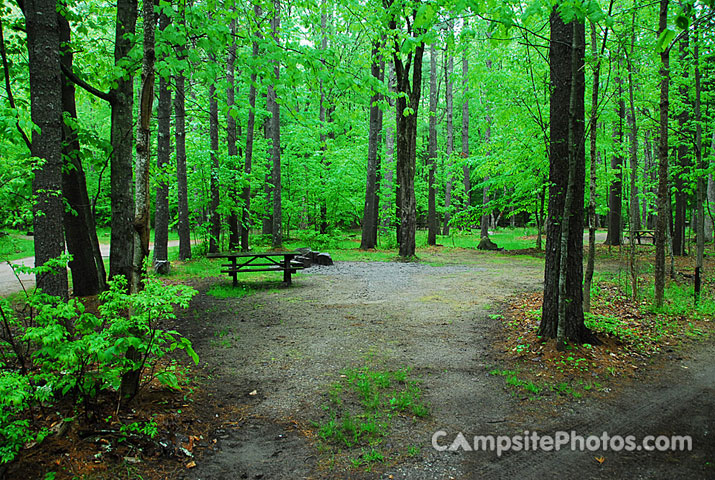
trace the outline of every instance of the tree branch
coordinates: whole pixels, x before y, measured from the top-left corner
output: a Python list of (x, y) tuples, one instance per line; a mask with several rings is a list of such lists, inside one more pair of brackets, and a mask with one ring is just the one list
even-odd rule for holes
[(65, 77), (89, 93), (112, 104), (114, 101), (114, 96), (110, 93), (104, 92), (90, 85), (85, 81), (79, 77), (73, 72), (63, 64), (61, 64), (61, 69)]

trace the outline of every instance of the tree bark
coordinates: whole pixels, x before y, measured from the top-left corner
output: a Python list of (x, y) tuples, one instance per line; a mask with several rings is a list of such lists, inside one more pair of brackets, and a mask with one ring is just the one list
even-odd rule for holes
[[(453, 179), (453, 166), (452, 155), (454, 148), (453, 107), (453, 83), (452, 79), (454, 68), (454, 57), (446, 46), (445, 51), (446, 69), (445, 67), (445, 74), (446, 130), (446, 159), (445, 172), (446, 176), (445, 195), (445, 211), (443, 227), (443, 236), (449, 235), (451, 218)], [(453, 36), (453, 25), (450, 20), (447, 24), (447, 35)]]
[(219, 249), (221, 226), (221, 217), (219, 211), (220, 200), (219, 177), (220, 166), (219, 159), (219, 135), (218, 100), (216, 94), (216, 87), (213, 81), (209, 87), (209, 126), (211, 167), (210, 180), (210, 193), (211, 197), (210, 204), (210, 226), (209, 253), (217, 253)]
[[(61, 255), (64, 250), (63, 228), (62, 178), (62, 84), (56, 4), (55, 0), (25, 0), (24, 11), (26, 19), (26, 26), (30, 83), (31, 117), (33, 122), (40, 130), (33, 135), (31, 152), (32, 156), (41, 160), (42, 164), (33, 166), (34, 177), (32, 183), (32, 189), (36, 200), (33, 206), (35, 265), (40, 266)], [(35, 283), (45, 293), (64, 298), (68, 298), (68, 284), (66, 268), (58, 268), (55, 272), (38, 274)]]
[[(394, 120), (386, 121), (385, 146), (385, 160), (382, 165), (383, 177), (383, 181), (381, 187), (383, 194), (383, 200), (381, 204), (383, 234), (392, 224), (395, 216), (394, 211), (394, 189), (395, 185), (393, 176), (396, 163), (394, 152), (395, 130), (396, 123)], [(387, 62), (387, 79), (389, 92), (394, 92), (394, 68), (392, 62)], [(388, 96), (387, 101), (390, 107), (394, 107), (394, 101)], [(435, 229), (437, 228), (435, 222)]]
[[(244, 173), (249, 179), (252, 169), (255, 125), (256, 91), (257, 74), (253, 71), (250, 76), (249, 97), (249, 109), (247, 122), (246, 145), (246, 152), (244, 168)], [(247, 182), (242, 191), (241, 196), (243, 202), (243, 206), (241, 236), (241, 250), (245, 252), (249, 251), (250, 213), (250, 208), (251, 194), (250, 183)], [(257, 24), (256, 29), (254, 34), (256, 39), (252, 43), (252, 56), (254, 60), (258, 58), (259, 54), (259, 45), (258, 40), (263, 39)], [(256, 23), (262, 14), (262, 10), (260, 6), (256, 4), (253, 9)]]
[(191, 258), (190, 229), (189, 217), (187, 171), (186, 146), (185, 147), (186, 136), (185, 117), (186, 119), (185, 106), (185, 81), (184, 72), (182, 71), (175, 76), (175, 95), (174, 99), (175, 121), (175, 140), (177, 171), (178, 217), (179, 251), (179, 259), (184, 260)]
[[(271, 149), (272, 165), (273, 212), (272, 239), (272, 248), (277, 249), (282, 248), (283, 242), (282, 230), (281, 161), (280, 130), (280, 106), (278, 103), (275, 88), (279, 81), (280, 75), (280, 65), (278, 61), (274, 61), (274, 82), (268, 85), (269, 110), (271, 113), (271, 127), (272, 145)], [(274, 10), (272, 20), (272, 35), (276, 45), (280, 45), (279, 41), (280, 17), (280, 0), (274, 0), (273, 6)]]
[[(675, 200), (675, 210), (672, 239), (674, 255), (681, 256), (685, 255), (686, 231), (686, 220), (688, 199), (689, 195), (687, 191), (686, 179), (689, 175), (691, 166), (690, 161), (689, 145), (682, 139), (677, 149), (677, 167), (674, 172)], [(678, 116), (679, 129), (682, 135), (690, 136), (688, 125), (690, 121), (690, 112), (692, 108), (689, 95), (688, 81), (690, 65), (687, 58), (689, 46), (689, 37), (686, 30), (683, 37), (679, 42), (679, 58), (682, 71), (682, 79), (678, 91), (682, 105), (682, 109)]]
[[(660, 55), (661, 60), (660, 77), (660, 89), (659, 126), (660, 132), (658, 144), (658, 177), (657, 200), (657, 215), (655, 233), (655, 303), (657, 307), (662, 307), (664, 300), (665, 278), (665, 265), (666, 231), (668, 220), (668, 204), (670, 200), (668, 189), (668, 121), (669, 99), (669, 60), (670, 50), (669, 46), (665, 46)], [(659, 24), (658, 37), (667, 29), (668, 9), (668, 0), (660, 0)]]
[[(585, 327), (582, 303), (583, 256), (583, 200), (585, 187), (584, 99), (585, 85), (583, 62), (585, 50), (585, 31), (583, 23), (565, 25), (555, 8), (550, 16), (551, 36), (549, 57), (551, 85), (550, 110), (550, 163), (549, 216), (546, 245), (546, 256), (542, 319), (538, 334), (548, 338), (557, 338), (559, 323), (559, 304), (563, 305), (564, 310), (562, 330), (563, 338), (578, 342), (598, 343), (597, 338)], [(573, 165), (571, 194), (574, 202), (564, 219), (564, 210), (570, 174), (568, 164), (571, 155)], [(564, 222), (569, 222), (568, 236), (564, 239), (567, 245), (567, 258), (561, 258), (561, 237)], [(560, 292), (559, 283), (562, 262), (566, 262), (564, 273), (565, 296)], [(575, 60), (578, 64), (572, 65)]]
[[(468, 70), (469, 66), (468, 61), (468, 49), (465, 45), (462, 61), (462, 89), (463, 93), (462, 108), (462, 120), (461, 137), (463, 165), (463, 183), (465, 194), (465, 207), (469, 208), (471, 205), (471, 188), (470, 167), (467, 159), (469, 158), (469, 85)], [(465, 19), (463, 27), (465, 30), (467, 27), (467, 22)]]
[[(67, 204), (63, 220), (67, 249), (74, 259), (68, 263), (72, 274), (73, 294), (78, 297), (95, 295), (106, 288), (106, 274), (97, 236), (95, 220), (86, 186), (86, 180), (80, 156), (80, 145), (77, 131), (72, 122), (63, 122), (63, 135), (62, 152), (63, 156), (62, 185), (63, 196)], [(66, 70), (73, 71), (73, 54), (71, 46), (71, 33), (69, 23), (65, 17), (58, 13), (61, 61)], [(77, 119), (74, 84), (68, 79), (62, 79), (62, 109), (73, 120)]]
[[(379, 105), (381, 98), (379, 92), (375, 91), (370, 99), (369, 120), (369, 131), (366, 188), (364, 210), (362, 222), (362, 235), (360, 248), (364, 250), (376, 248), (376, 233), (378, 210), (376, 188), (378, 165), (378, 151), (380, 143), (382, 130), (382, 119), (380, 113), (381, 109)], [(384, 59), (380, 58), (380, 42), (374, 41), (372, 55), (371, 74), (377, 83), (382, 83), (384, 79)]]
[[(706, 238), (712, 239), (715, 246), (715, 239), (713, 236), (715, 233), (715, 219), (714, 221), (715, 213), (715, 180), (712, 173), (709, 174), (707, 179), (706, 202), (707, 206), (705, 214), (706, 221), (705, 222), (705, 234)], [(710, 157), (715, 157), (715, 129), (712, 136), (710, 151)]]
[[(129, 71), (115, 80), (117, 86), (112, 90), (111, 137), (112, 152), (110, 169), (111, 181), (111, 201), (110, 278), (121, 275), (130, 281), (133, 272), (134, 222), (133, 147), (133, 72)], [(131, 63), (128, 59), (133, 43), (131, 38), (135, 33), (137, 17), (137, 0), (118, 0), (114, 49), (115, 64), (117, 68), (125, 69), (124, 64)]]
[[(159, 96), (157, 108), (157, 184), (155, 206), (155, 234), (153, 256), (156, 269), (157, 262), (168, 262), (169, 203), (169, 189), (167, 169), (170, 162), (171, 143), (170, 132), (172, 105), (171, 92), (168, 87), (169, 83), (165, 77), (161, 76), (159, 80)], [(162, 13), (159, 18), (159, 27), (163, 32), (169, 25), (170, 21), (169, 17)]]
[(437, 133), (436, 129), (437, 119), (437, 74), (436, 61), (437, 53), (435, 45), (433, 43), (430, 49), (430, 85), (429, 96), (430, 107), (427, 162), (428, 170), (428, 243), (431, 246), (436, 245), (436, 239), (439, 228), (436, 210), (435, 166), (437, 154)]
[[(404, 258), (411, 258), (415, 256), (416, 208), (416, 202), (414, 186), (414, 181), (416, 166), (416, 150), (417, 122), (422, 84), (422, 65), (424, 50), (424, 43), (416, 40), (416, 47), (406, 55), (402, 55), (399, 38), (395, 35), (394, 65), (397, 91), (400, 95), (396, 100), (396, 115), (397, 119), (396, 138), (399, 222), (398, 231), (399, 255)], [(389, 27), (392, 32), (396, 31), (399, 14), (395, 14), (389, 21)], [(411, 36), (415, 34), (411, 29), (416, 11), (411, 14), (413, 15), (412, 21), (406, 22), (407, 34)]]
[(623, 80), (620, 74), (615, 77), (615, 82), (617, 86), (617, 106), (616, 110), (618, 121), (615, 123), (613, 136), (614, 140), (614, 152), (611, 158), (611, 169), (614, 173), (615, 178), (609, 187), (609, 204), (608, 229), (606, 245), (618, 246), (622, 244), (622, 187), (623, 165), (624, 161), (623, 154), (623, 137), (624, 139), (623, 127), (625, 116), (625, 102), (623, 96), (624, 92), (623, 85)]
[[(133, 272), (130, 284), (130, 291), (136, 293), (141, 289), (142, 278), (146, 275), (145, 260), (149, 255), (150, 231), (150, 191), (149, 187), (150, 173), (151, 131), (151, 121), (153, 110), (155, 76), (154, 72), (155, 56), (155, 23), (154, 4), (146, 0), (143, 4), (143, 57), (138, 125), (136, 147), (135, 211), (134, 222), (134, 245)], [(134, 394), (139, 385), (138, 371), (134, 387)]]
[[(697, 197), (696, 201), (697, 221), (696, 233), (697, 239), (696, 262), (694, 284), (695, 303), (700, 302), (704, 260), (704, 250), (706, 238), (704, 225), (705, 211), (704, 207), (705, 193), (705, 177), (700, 173), (698, 173), (697, 182)], [(699, 59), (699, 32), (697, 29), (694, 40), (693, 61), (695, 68), (695, 90), (694, 117), (696, 127), (695, 138), (696, 167), (699, 172), (705, 171), (706, 166), (703, 161), (702, 150), (702, 128), (701, 123), (702, 119), (701, 108), (701, 77)]]
[[(235, 106), (235, 64), (237, 49), (235, 38), (236, 26), (236, 20), (232, 18), (229, 28), (232, 40), (228, 48), (226, 77), (227, 87), (226, 93), (227, 105), (226, 123), (227, 145), (227, 152), (231, 161), (232, 170), (234, 173), (239, 162), (237, 143), (237, 124), (235, 116), (238, 112)], [(229, 216), (229, 251), (235, 251), (240, 248), (240, 236), (241, 236), (236, 199), (237, 194), (234, 180), (228, 188), (230, 193), (232, 206)]]
[(631, 296), (634, 301), (638, 298), (638, 274), (635, 238), (635, 232), (640, 229), (639, 221), (640, 217), (639, 213), (638, 194), (636, 180), (638, 176), (638, 136), (634, 92), (633, 69), (633, 58), (635, 47), (636, 10), (634, 9), (632, 13), (632, 26), (630, 53), (627, 57), (628, 86), (629, 100), (629, 109), (627, 117), (629, 128), (629, 133), (630, 176), (629, 225), (630, 250), (629, 261), (629, 268), (631, 276), (631, 285), (632, 289)]

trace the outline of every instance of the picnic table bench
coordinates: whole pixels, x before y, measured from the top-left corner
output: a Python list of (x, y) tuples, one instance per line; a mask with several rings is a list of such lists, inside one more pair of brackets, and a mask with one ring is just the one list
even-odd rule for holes
[[(640, 246), (641, 242), (641, 239), (646, 238), (650, 238), (654, 243), (654, 231), (652, 230), (634, 230), (633, 235)], [(630, 232), (626, 232), (624, 236), (626, 237), (624, 238), (629, 238), (630, 236)]]
[(240, 252), (232, 252), (208, 254), (207, 258), (223, 258), (228, 260), (232, 263), (222, 264), (222, 268), (221, 273), (226, 273), (233, 278), (233, 286), (237, 286), (237, 277), (238, 273), (247, 272), (258, 272), (279, 271), (283, 271), (283, 281), (290, 286), (291, 282), (291, 275), (297, 271), (304, 268), (303, 265), (293, 261), (295, 257), (300, 255), (300, 252), (288, 251), (282, 252), (266, 252), (262, 253)]

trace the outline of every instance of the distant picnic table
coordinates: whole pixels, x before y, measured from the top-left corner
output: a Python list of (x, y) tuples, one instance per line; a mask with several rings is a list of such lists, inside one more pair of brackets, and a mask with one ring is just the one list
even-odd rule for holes
[[(641, 244), (641, 239), (648, 238), (650, 238), (654, 243), (654, 230), (635, 230), (633, 233), (634, 236), (636, 241), (640, 244)], [(624, 237), (629, 238), (630, 236), (630, 232), (626, 232)]]
[(260, 253), (246, 252), (229, 252), (208, 254), (207, 258), (223, 258), (228, 260), (232, 263), (222, 264), (222, 268), (221, 273), (226, 273), (233, 278), (233, 286), (237, 286), (237, 274), (245, 272), (258, 272), (279, 271), (283, 272), (283, 282), (289, 285), (291, 284), (291, 275), (297, 271), (304, 268), (303, 264), (294, 263), (293, 259), (301, 254), (300, 252), (290, 251), (284, 251), (280, 252), (264, 252)]

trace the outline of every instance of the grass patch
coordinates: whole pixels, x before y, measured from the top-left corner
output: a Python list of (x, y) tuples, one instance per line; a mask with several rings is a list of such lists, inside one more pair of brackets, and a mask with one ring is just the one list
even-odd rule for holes
[[(348, 456), (352, 467), (370, 469), (373, 464), (385, 460), (385, 456), (380, 447), (384, 440), (389, 437), (393, 423), (397, 417), (415, 420), (429, 416), (429, 407), (423, 402), (419, 381), (411, 376), (411, 369), (407, 368), (395, 370), (377, 370), (366, 366), (359, 369), (348, 369), (341, 372), (340, 379), (329, 386), (322, 408), (325, 417), (321, 420), (313, 422), (320, 440), (319, 449), (333, 456), (343, 454)], [(354, 452), (361, 452), (357, 457)]]
[(9, 260), (14, 260), (34, 256), (34, 240), (30, 237), (25, 236), (16, 231), (9, 230), (5, 230), (6, 235), (0, 236), (0, 258), (2, 261)]

